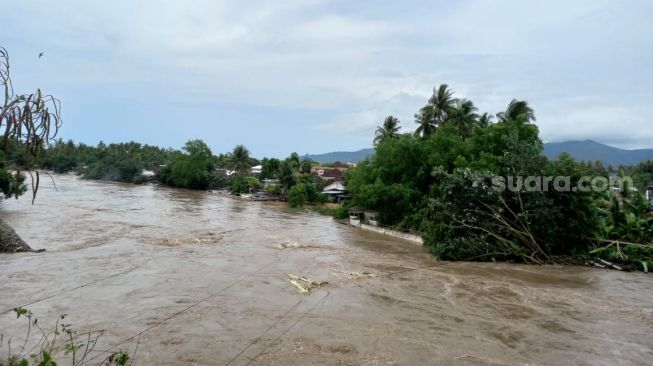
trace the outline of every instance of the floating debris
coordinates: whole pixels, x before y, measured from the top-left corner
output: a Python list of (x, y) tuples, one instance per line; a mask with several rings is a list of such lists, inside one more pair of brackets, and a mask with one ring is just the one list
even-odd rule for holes
[(324, 281), (321, 282), (312, 280), (308, 278), (301, 276), (297, 276), (292, 274), (288, 274), (288, 281), (296, 287), (301, 294), (309, 294), (312, 289), (320, 287), (328, 284), (328, 282)]
[(296, 242), (283, 242), (274, 246), (275, 248), (283, 250), (283, 249), (294, 248), (300, 248), (305, 247), (301, 244)]
[(193, 245), (199, 245), (216, 243), (222, 240), (223, 238), (221, 235), (213, 233), (206, 233), (200, 236), (185, 238), (144, 238), (140, 241), (145, 244), (167, 246), (174, 247), (172, 246)]

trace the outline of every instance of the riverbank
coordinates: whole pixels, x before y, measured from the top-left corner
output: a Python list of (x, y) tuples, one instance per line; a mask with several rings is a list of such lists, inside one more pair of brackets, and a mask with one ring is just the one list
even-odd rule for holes
[[(48, 255), (2, 255), (0, 263), (0, 311), (24, 305), (38, 315), (38, 325), (51, 326), (62, 313), (80, 334), (92, 330), (107, 330), (96, 347), (99, 353), (115, 345), (135, 356), (133, 365), (245, 365), (339, 364), (466, 365), (528, 364), (549, 365), (580, 364), (647, 364), (653, 344), (649, 323), (653, 322), (650, 300), (653, 284), (649, 275), (571, 266), (538, 266), (502, 263), (443, 262), (436, 259), (424, 247), (386, 236), (353, 228), (317, 214), (299, 214), (276, 203), (253, 204), (199, 191), (79, 180), (71, 176), (56, 177), (59, 192), (43, 187), (35, 208), (27, 197), (2, 202), (2, 218), (33, 247), (48, 249)], [(0, 317), (1, 333), (15, 335), (12, 345), (21, 343), (26, 324), (9, 311)], [(288, 273), (325, 284), (303, 295), (289, 280)]]
[(29, 252), (33, 251), (31, 247), (24, 242), (20, 236), (16, 233), (14, 229), (5, 223), (0, 219), (0, 253), (8, 253)]

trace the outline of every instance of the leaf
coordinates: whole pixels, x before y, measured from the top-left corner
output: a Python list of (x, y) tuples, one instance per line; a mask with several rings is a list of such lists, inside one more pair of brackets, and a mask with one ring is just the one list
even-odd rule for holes
[(16, 307), (18, 308), (14, 308), (13, 311), (16, 312), (18, 318), (22, 315), (24, 315), (28, 313), (28, 310), (26, 308), (20, 307)]

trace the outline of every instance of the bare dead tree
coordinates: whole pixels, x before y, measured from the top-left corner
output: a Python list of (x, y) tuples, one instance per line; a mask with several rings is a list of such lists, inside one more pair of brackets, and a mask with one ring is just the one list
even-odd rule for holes
[[(0, 132), (4, 132), (0, 147), (6, 152), (10, 143), (13, 142), (22, 149), (24, 155), (22, 159), (10, 162), (16, 171), (15, 177), (17, 186), (22, 171), (27, 171), (30, 175), (33, 170), (36, 175), (36, 180), (32, 179), (32, 204), (35, 199), (39, 184), (39, 172), (30, 163), (30, 157), (38, 156), (43, 150), (56, 136), (61, 125), (60, 108), (60, 101), (51, 95), (45, 94), (39, 89), (30, 94), (15, 94), (10, 74), (10, 61), (8, 51), (0, 46), (0, 83), (4, 92), (4, 101), (0, 106)], [(17, 189), (16, 196), (20, 193)]]

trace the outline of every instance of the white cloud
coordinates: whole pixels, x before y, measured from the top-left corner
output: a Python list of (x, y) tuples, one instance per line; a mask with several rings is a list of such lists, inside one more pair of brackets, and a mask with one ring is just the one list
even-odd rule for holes
[[(652, 4), (641, 1), (629, 6), (610, 1), (540, 2), (473, 0), (459, 2), (368, 4), (321, 0), (276, 2), (256, 1), (116, 1), (105, 3), (65, 0), (55, 3), (45, 1), (1, 2), (0, 23), (14, 30), (10, 45), (34, 52), (46, 49), (46, 62), (17, 69), (28, 85), (66, 86), (68, 95), (95, 94), (134, 103), (168, 101), (181, 104), (233, 103), (255, 108), (309, 109), (329, 112), (307, 123), (309, 129), (337, 129), (367, 138), (387, 114), (398, 115), (407, 130), (414, 128), (412, 116), (427, 99), (434, 84), (447, 83), (462, 96), (473, 99), (481, 111), (498, 112), (513, 98), (527, 99), (535, 108), (544, 139), (564, 139), (583, 135), (605, 141), (618, 137), (623, 145), (644, 143), (653, 136), (646, 120), (651, 111), (634, 106), (647, 104), (653, 73), (647, 66), (653, 62), (653, 52), (647, 47), (653, 40)], [(620, 123), (636, 133), (624, 132), (612, 124), (612, 117), (623, 116)], [(601, 102), (584, 104), (570, 99), (587, 95)], [(21, 14), (28, 12), (41, 23), (23, 22)], [(614, 93), (628, 98), (611, 98)]]

